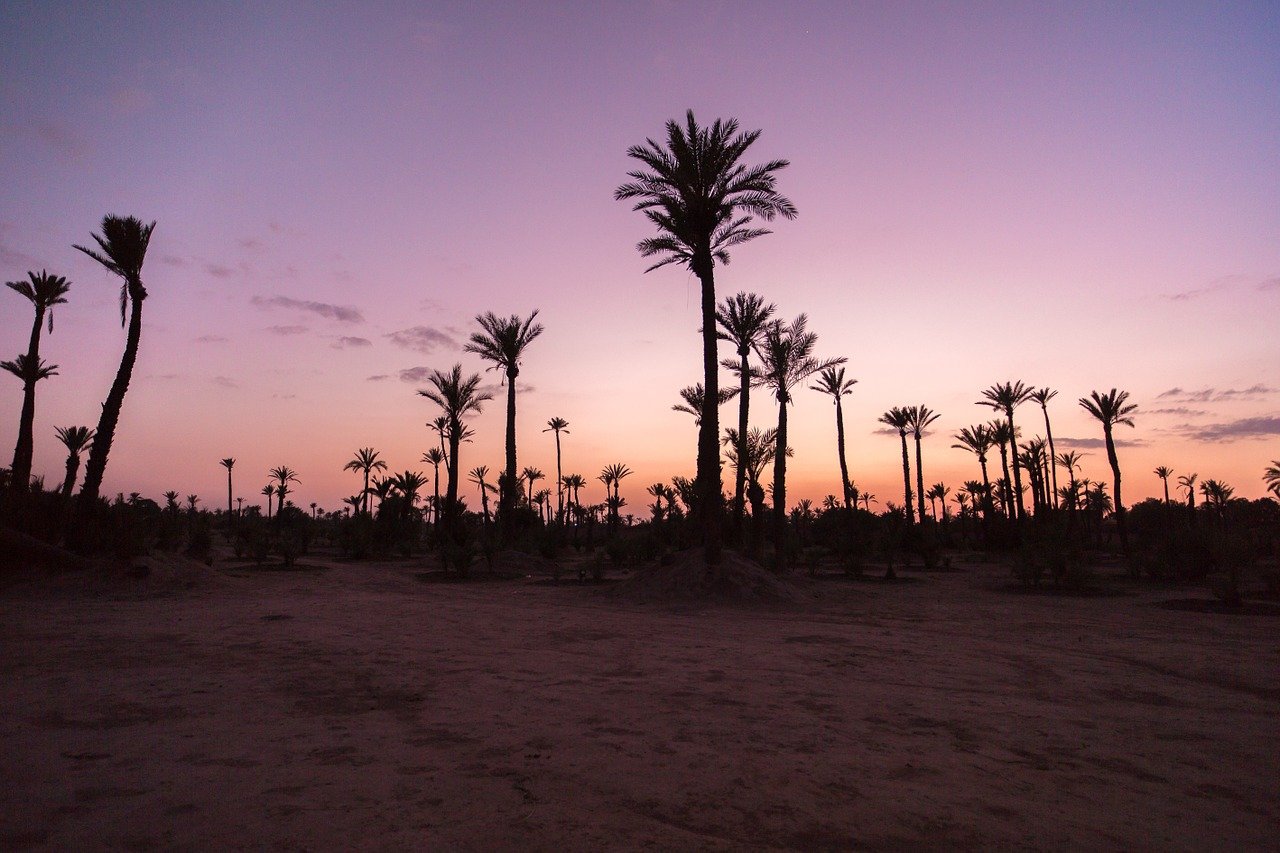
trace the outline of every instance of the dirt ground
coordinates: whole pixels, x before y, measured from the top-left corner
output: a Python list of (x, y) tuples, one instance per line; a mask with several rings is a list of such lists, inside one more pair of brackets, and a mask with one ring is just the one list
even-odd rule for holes
[(65, 578), (56, 586), (10, 585), (0, 597), (0, 847), (47, 849), (795, 849), (870, 848), (1276, 849), (1280, 833), (1280, 618), (1173, 611), (1157, 605), (1188, 591), (1135, 591), (1105, 598), (1032, 595), (1008, 591), (1006, 569), (977, 563), (949, 573), (911, 573), (899, 584), (831, 578), (807, 582), (815, 603), (775, 608), (625, 603), (598, 586), (517, 581), (422, 583), (418, 563), (386, 563), (261, 572), (217, 570), (190, 589), (140, 580), (83, 588)]

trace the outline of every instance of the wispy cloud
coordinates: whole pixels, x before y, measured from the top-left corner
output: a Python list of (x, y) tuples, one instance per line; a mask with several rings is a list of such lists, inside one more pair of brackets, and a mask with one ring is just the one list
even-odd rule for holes
[(369, 347), (373, 344), (369, 339), (355, 336), (343, 336), (336, 339), (332, 345), (333, 348), (340, 349)]
[[(478, 391), (489, 394), (496, 399), (505, 399), (507, 391), (507, 387), (505, 383), (494, 383), (479, 386)], [(516, 388), (518, 394), (532, 393), (536, 391), (536, 386), (519, 381), (517, 381)]]
[(1209, 411), (1201, 409), (1194, 409), (1183, 406), (1177, 406), (1168, 408), (1148, 409), (1144, 410), (1141, 414), (1148, 415), (1172, 415), (1184, 417), (1197, 417), (1207, 415)]
[(386, 338), (396, 345), (425, 354), (429, 354), (442, 347), (457, 348), (458, 344), (454, 337), (442, 330), (432, 327), (420, 325), (385, 334)]
[(1231, 290), (1241, 285), (1247, 278), (1242, 275), (1227, 275), (1214, 280), (1202, 286), (1168, 294), (1164, 294), (1162, 298), (1169, 301), (1181, 302), (1193, 300), (1206, 296)]
[(223, 264), (212, 262), (204, 264), (204, 270), (214, 277), (224, 279), (229, 278), (235, 275), (236, 270)]
[[(1093, 438), (1055, 437), (1055, 445), (1072, 449), (1096, 449), (1105, 447), (1105, 440), (1101, 438)], [(1149, 442), (1143, 439), (1115, 439), (1114, 443), (1118, 447), (1142, 447), (1149, 446)]]
[(1176, 386), (1157, 395), (1157, 399), (1164, 400), (1173, 403), (1199, 403), (1222, 402), (1237, 400), (1254, 400), (1277, 393), (1280, 389), (1257, 383), (1244, 389), (1230, 388), (1226, 389), (1206, 388), (1192, 391)]
[(229, 389), (238, 388), (239, 384), (231, 378), (219, 375), (212, 378), (211, 383), (220, 387)]
[(433, 369), (425, 366), (417, 366), (399, 371), (398, 376), (399, 380), (403, 382), (417, 384), (422, 384), (426, 382), (428, 377), (433, 373)]
[(378, 382), (387, 380), (392, 377), (388, 374), (378, 374), (367, 377), (367, 381)]
[(312, 313), (325, 318), (346, 323), (361, 323), (365, 321), (361, 312), (353, 306), (344, 306), (307, 300), (300, 300), (278, 295), (269, 297), (254, 295), (250, 300), (253, 305), (266, 308), (284, 308)]
[(1227, 443), (1242, 439), (1266, 438), (1280, 435), (1280, 416), (1271, 415), (1238, 419), (1231, 421), (1206, 425), (1182, 424), (1175, 430), (1198, 441)]
[(24, 267), (30, 269), (39, 266), (38, 261), (32, 256), (10, 246), (9, 235), (15, 229), (13, 224), (9, 222), (0, 222), (0, 265), (19, 267)]
[(218, 335), (209, 334), (196, 337), (194, 342), (201, 343), (223, 343), (230, 340), (226, 337)]
[(308, 327), (300, 325), (277, 325), (268, 327), (268, 331), (281, 336), (290, 336), (303, 334), (309, 331)]
[(1267, 291), (1280, 290), (1280, 277), (1273, 277), (1264, 280), (1258, 284), (1257, 289), (1260, 291)]

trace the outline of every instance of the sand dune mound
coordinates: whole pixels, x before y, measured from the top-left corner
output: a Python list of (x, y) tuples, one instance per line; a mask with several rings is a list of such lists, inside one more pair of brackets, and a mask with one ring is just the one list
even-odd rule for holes
[(735, 552), (723, 551), (720, 563), (713, 572), (708, 570), (703, 549), (695, 548), (673, 554), (662, 562), (636, 571), (633, 576), (619, 583), (610, 593), (624, 599), (643, 601), (696, 601), (701, 600), (743, 603), (788, 604), (807, 601), (810, 597), (795, 584)]

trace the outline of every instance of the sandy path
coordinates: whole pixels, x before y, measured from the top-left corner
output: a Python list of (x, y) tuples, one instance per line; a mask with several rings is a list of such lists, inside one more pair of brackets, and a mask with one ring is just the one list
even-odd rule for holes
[(360, 566), (229, 578), (208, 589), (150, 599), (8, 593), (0, 610), (0, 847), (485, 849), (963, 847), (1210, 849), (1275, 847), (1280, 816), (1280, 620), (1170, 612), (1150, 604), (1173, 593), (1102, 599), (1054, 599), (994, 591), (1003, 576), (993, 567), (925, 576), (900, 585), (821, 581), (822, 602), (802, 610), (682, 609), (620, 605), (585, 587), (500, 583), (463, 586), (419, 583), (404, 566)]

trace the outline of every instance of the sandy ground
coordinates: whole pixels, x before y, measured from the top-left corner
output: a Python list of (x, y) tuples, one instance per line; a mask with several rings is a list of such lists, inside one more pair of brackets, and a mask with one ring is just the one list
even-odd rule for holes
[(1005, 592), (1005, 570), (980, 564), (891, 585), (831, 579), (815, 582), (816, 603), (785, 609), (622, 604), (593, 587), (522, 582), (422, 583), (404, 563), (217, 576), (193, 590), (156, 590), (140, 580), (133, 593), (9, 588), (0, 600), (0, 847), (49, 849), (613, 849), (874, 848), (1275, 849), (1280, 838), (1280, 618), (1174, 612), (1155, 605), (1185, 590), (1088, 599)]

